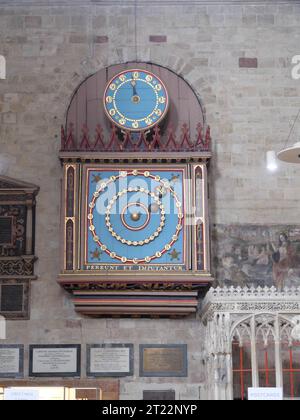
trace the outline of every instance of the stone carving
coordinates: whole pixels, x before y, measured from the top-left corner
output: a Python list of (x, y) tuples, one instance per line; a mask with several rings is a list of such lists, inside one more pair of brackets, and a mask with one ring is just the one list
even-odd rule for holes
[(4, 260), (0, 260), (0, 276), (33, 276), (34, 274), (34, 266), (35, 258), (33, 257), (31, 258), (16, 259)]
[(26, 237), (26, 205), (0, 205), (0, 218), (11, 218), (12, 222), (12, 233), (13, 241), (11, 244), (5, 245), (0, 246), (0, 257), (7, 256), (17, 256), (21, 255), (25, 253)]
[(293, 329), (290, 331), (290, 335), (294, 341), (300, 341), (300, 316), (296, 316), (298, 317), (294, 317), (292, 321), (293, 321), (294, 325)]
[(260, 311), (263, 312), (295, 312), (300, 311), (300, 288), (286, 288), (279, 292), (275, 287), (241, 288), (227, 287), (219, 288), (211, 288), (204, 300), (202, 305), (204, 318), (210, 318), (214, 312), (248, 313)]
[(214, 244), (215, 265), (217, 268), (217, 278), (220, 286), (231, 285), (244, 287), (245, 286), (274, 286), (281, 290), (286, 286), (299, 286), (300, 271), (300, 226), (270, 226), (242, 225), (231, 226), (219, 225), (215, 227), (213, 244)]

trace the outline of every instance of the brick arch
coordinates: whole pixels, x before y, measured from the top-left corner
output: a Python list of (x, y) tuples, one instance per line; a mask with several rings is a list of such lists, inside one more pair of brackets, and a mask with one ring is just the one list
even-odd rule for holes
[[(196, 136), (196, 129), (198, 122), (205, 126), (206, 122), (205, 108), (199, 96), (187, 78), (182, 74), (178, 75), (175, 70), (161, 65), (147, 62), (133, 61), (120, 64), (114, 64), (97, 71), (93, 74), (85, 78), (76, 88), (72, 96), (66, 115), (66, 125), (73, 124), (76, 137), (81, 135), (82, 126), (86, 125), (91, 133), (94, 133), (97, 125), (100, 124), (104, 130), (104, 134), (110, 130), (110, 125), (105, 115), (102, 105), (102, 99), (105, 87), (108, 81), (115, 75), (125, 69), (137, 67), (143, 69), (147, 69), (160, 76), (168, 87), (171, 99), (171, 105), (167, 123), (179, 134), (183, 124), (187, 124), (190, 130), (192, 136)], [(90, 62), (88, 66), (93, 67), (95, 63)], [(77, 80), (81, 76), (76, 72)]]

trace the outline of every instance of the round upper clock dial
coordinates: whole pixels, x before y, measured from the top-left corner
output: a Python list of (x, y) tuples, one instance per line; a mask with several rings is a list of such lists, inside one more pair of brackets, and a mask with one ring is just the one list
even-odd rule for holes
[(169, 100), (167, 90), (163, 82), (157, 76), (150, 72), (145, 70), (134, 69), (124, 71), (113, 78), (108, 84), (105, 90), (104, 97), (104, 108), (109, 119), (116, 125), (124, 130), (135, 131), (143, 131), (151, 128), (160, 123), (166, 115), (169, 104)]

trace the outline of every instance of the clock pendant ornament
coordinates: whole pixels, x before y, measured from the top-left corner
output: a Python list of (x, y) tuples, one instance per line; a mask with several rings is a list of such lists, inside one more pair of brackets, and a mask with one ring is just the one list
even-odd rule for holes
[(163, 82), (159, 77), (148, 71), (139, 69), (133, 69), (124, 71), (113, 77), (106, 87), (103, 100), (105, 112), (111, 122), (123, 130), (137, 132), (145, 131), (150, 129), (162, 122), (168, 112), (169, 100), (167, 89)]

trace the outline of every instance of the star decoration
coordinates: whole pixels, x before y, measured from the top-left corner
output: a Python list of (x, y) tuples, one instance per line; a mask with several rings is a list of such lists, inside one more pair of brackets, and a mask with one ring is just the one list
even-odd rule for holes
[(175, 183), (179, 182), (179, 176), (177, 175), (172, 174), (172, 177), (170, 181), (171, 183)]
[(95, 250), (90, 252), (92, 259), (97, 259), (99, 262), (101, 258), (100, 259), (102, 252), (101, 250), (100, 252), (100, 250), (96, 248)]
[(92, 183), (97, 183), (102, 179), (100, 175), (99, 174), (97, 175), (93, 175), (93, 178)]
[(180, 260), (179, 255), (180, 257), (181, 252), (179, 252), (174, 248), (169, 254), (171, 257), (172, 262), (174, 260), (180, 261), (178, 260)]

